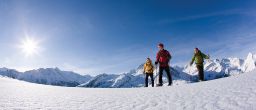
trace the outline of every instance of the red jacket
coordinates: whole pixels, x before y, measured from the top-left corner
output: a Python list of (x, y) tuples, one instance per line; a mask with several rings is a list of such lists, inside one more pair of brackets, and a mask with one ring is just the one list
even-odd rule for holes
[(160, 50), (157, 54), (156, 58), (156, 62), (160, 64), (160, 67), (169, 67), (169, 62), (171, 58), (171, 57), (170, 53), (166, 50)]

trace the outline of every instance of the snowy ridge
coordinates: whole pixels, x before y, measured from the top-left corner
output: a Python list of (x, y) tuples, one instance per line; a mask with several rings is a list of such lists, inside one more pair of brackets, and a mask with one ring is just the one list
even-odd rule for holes
[[(251, 53), (250, 52), (245, 60), (237, 58), (230, 58), (224, 59), (218, 60), (220, 59), (210, 60), (206, 60), (204, 67), (206, 75), (205, 74), (206, 79), (214, 79), (222, 77), (235, 75), (247, 72), (249, 72), (255, 69), (256, 67), (256, 63), (255, 65), (256, 59), (256, 55), (254, 55)], [(197, 73), (197, 71), (195, 65), (191, 66), (186, 65), (184, 69), (183, 68), (183, 72), (185, 72), (191, 75), (196, 75)]]
[[(144, 82), (143, 67), (143, 63), (136, 69), (134, 69), (129, 72), (121, 74), (100, 74), (94, 77), (87, 75), (83, 76), (73, 72), (62, 71), (57, 68), (50, 68), (27, 71), (23, 73), (17, 71), (12, 69), (4, 68), (0, 68), (0, 75), (5, 76), (12, 78), (26, 81), (35, 83), (51, 85), (64, 86), (69, 86), (74, 87), (76, 86), (80, 87), (101, 88), (125, 88), (140, 87), (144, 86)], [(256, 60), (256, 55), (249, 53), (246, 59), (233, 58), (229, 58), (210, 60), (206, 60), (204, 65), (205, 71), (205, 79), (209, 80), (236, 75), (254, 70), (256, 68), (255, 64)], [(190, 66), (186, 65), (183, 67), (179, 67), (177, 66), (171, 67), (171, 71), (173, 78), (174, 85), (177, 85), (196, 82), (198, 78), (197, 71), (195, 65)], [(163, 81), (167, 83), (167, 79), (164, 73)], [(156, 74), (156, 70), (154, 73)]]
[(30, 82), (41, 84), (52, 85), (61, 86), (65, 86), (74, 87), (81, 84), (86, 82), (92, 78), (89, 76), (83, 76), (73, 72), (63, 71), (62, 71), (57, 68), (45, 68), (47, 69), (39, 68), (41, 69), (27, 71), (23, 73), (15, 70), (5, 68), (1, 68), (0, 71), (0, 75), (5, 76), (12, 78)]

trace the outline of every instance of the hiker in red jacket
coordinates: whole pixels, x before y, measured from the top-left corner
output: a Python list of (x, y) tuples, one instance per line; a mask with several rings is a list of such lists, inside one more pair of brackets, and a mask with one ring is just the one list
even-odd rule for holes
[(160, 67), (159, 70), (159, 84), (156, 86), (162, 86), (163, 84), (162, 77), (164, 69), (165, 70), (167, 74), (168, 82), (169, 82), (168, 86), (171, 86), (172, 84), (172, 77), (170, 71), (169, 60), (170, 62), (171, 57), (170, 53), (168, 51), (164, 49), (164, 46), (161, 42), (158, 46), (159, 51), (158, 52), (156, 57), (156, 61), (155, 63), (157, 66), (158, 62)]

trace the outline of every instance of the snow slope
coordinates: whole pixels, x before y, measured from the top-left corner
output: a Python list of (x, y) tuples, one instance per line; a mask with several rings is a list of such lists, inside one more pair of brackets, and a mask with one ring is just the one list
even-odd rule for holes
[(236, 76), (203, 82), (170, 87), (152, 88), (121, 88), (117, 89), (101, 88), (85, 88), (63, 87), (42, 85), (25, 82), (7, 78), (0, 77), (0, 87), (1, 91), (0, 96), (0, 110), (19, 109), (44, 109), (63, 110), (67, 109), (72, 110), (112, 110), (116, 109), (127, 110), (188, 110), (256, 110), (256, 71)]

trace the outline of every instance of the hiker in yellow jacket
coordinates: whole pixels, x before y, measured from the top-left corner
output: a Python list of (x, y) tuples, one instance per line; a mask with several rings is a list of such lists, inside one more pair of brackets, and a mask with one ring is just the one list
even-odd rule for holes
[(144, 69), (143, 73), (146, 74), (145, 81), (145, 87), (148, 87), (148, 77), (150, 76), (152, 84), (152, 87), (154, 87), (154, 81), (153, 77), (154, 67), (150, 58), (147, 58), (146, 63), (144, 65)]

